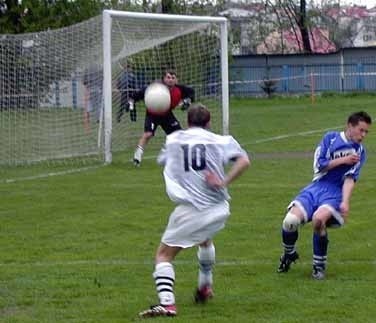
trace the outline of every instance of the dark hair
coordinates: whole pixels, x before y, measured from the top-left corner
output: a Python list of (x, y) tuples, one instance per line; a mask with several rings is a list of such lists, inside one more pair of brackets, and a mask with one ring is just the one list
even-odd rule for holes
[(177, 76), (177, 74), (175, 70), (171, 69), (166, 69), (163, 74), (162, 77), (162, 79), (168, 74), (172, 75)]
[(359, 111), (359, 112), (352, 113), (348, 118), (348, 123), (349, 123), (353, 126), (355, 126), (360, 122), (362, 121), (368, 124), (372, 124), (372, 120), (369, 114), (363, 111)]
[(195, 103), (197, 104), (192, 104), (188, 110), (187, 115), (188, 126), (195, 126), (205, 128), (209, 122), (210, 120), (210, 113), (208, 109), (204, 105), (200, 103)]

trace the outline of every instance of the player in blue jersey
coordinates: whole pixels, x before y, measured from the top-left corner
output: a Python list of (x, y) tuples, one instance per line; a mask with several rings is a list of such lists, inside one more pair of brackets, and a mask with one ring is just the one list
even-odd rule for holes
[(362, 142), (365, 137), (372, 122), (371, 117), (365, 112), (361, 111), (352, 114), (348, 117), (346, 129), (341, 132), (331, 131), (326, 133), (315, 150), (313, 168), (314, 172), (313, 181), (305, 187), (301, 191), (289, 205), (282, 226), (282, 241), (284, 252), (280, 259), (279, 272), (287, 272), (290, 268), (291, 264), (299, 258), (295, 245), (298, 238), (298, 230), (299, 226), (312, 221), (313, 233), (313, 268), (312, 277), (319, 280), (324, 279), (327, 260), (328, 238), (327, 227), (341, 227), (346, 221), (350, 208), (350, 200), (355, 184), (359, 177), (360, 171), (366, 159), (366, 152)]

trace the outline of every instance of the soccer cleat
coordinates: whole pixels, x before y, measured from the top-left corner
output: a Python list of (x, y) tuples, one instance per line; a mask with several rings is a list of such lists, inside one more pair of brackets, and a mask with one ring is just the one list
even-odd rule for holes
[(137, 159), (135, 158), (134, 157), (133, 162), (134, 166), (139, 167), (140, 167), (141, 162), (139, 162), (141, 161)]
[(321, 267), (319, 267), (313, 266), (312, 277), (313, 279), (318, 280), (324, 280), (325, 278), (325, 269), (324, 269)]
[(290, 268), (290, 267), (293, 262), (295, 263), (298, 258), (299, 260), (299, 256), (297, 252), (295, 252), (291, 254), (283, 254), (280, 258), (280, 264), (277, 271), (279, 272), (277, 273), (288, 272)]
[(196, 303), (204, 303), (210, 299), (214, 297), (213, 291), (211, 287), (212, 286), (207, 285), (197, 289), (195, 293), (194, 298)]
[(146, 318), (163, 316), (172, 317), (176, 316), (177, 314), (176, 306), (174, 305), (164, 305), (158, 304), (160, 305), (154, 305), (152, 306), (148, 309), (139, 313), (139, 317), (142, 318)]

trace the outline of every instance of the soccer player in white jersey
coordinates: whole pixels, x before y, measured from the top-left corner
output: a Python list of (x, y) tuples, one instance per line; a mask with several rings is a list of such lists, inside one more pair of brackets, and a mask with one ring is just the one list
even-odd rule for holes
[(327, 227), (340, 227), (346, 222), (350, 208), (350, 200), (355, 184), (359, 177), (360, 171), (366, 159), (366, 151), (362, 144), (372, 122), (371, 117), (365, 112), (361, 111), (352, 114), (348, 117), (346, 129), (340, 132), (332, 131), (326, 133), (315, 150), (313, 168), (314, 172), (313, 181), (302, 190), (289, 205), (282, 226), (282, 241), (284, 252), (280, 259), (279, 272), (287, 272), (290, 268), (291, 264), (299, 258), (295, 245), (298, 238), (298, 229), (300, 225), (312, 221), (313, 233), (313, 267), (312, 278), (319, 280), (324, 279), (327, 260), (328, 238)]
[[(242, 173), (249, 166), (250, 162), (247, 154), (232, 136), (221, 136), (209, 131), (210, 121), (210, 113), (206, 107), (201, 104), (194, 104), (188, 110), (188, 129), (176, 131), (166, 137), (166, 142), (158, 157), (158, 162), (164, 166), (164, 176), (167, 194), (177, 206), (171, 214), (166, 228), (155, 256), (155, 269), (153, 275), (159, 300), (159, 304), (139, 313), (139, 317), (173, 316), (177, 314), (174, 292), (175, 274), (172, 262), (178, 253), (183, 249), (198, 246), (197, 256), (199, 265), (198, 286), (195, 295), (196, 302), (204, 302), (213, 296), (212, 287), (213, 283), (212, 270), (215, 260), (215, 249), (212, 239), (215, 234), (224, 227), (230, 213), (228, 200), (230, 198), (226, 187)], [(229, 170), (225, 173), (224, 166), (232, 162)]]

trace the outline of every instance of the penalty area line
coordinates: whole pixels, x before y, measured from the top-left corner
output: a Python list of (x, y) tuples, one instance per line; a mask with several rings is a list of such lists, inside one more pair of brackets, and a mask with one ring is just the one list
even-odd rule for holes
[(92, 166), (75, 169), (66, 170), (62, 171), (45, 173), (36, 175), (17, 178), (12, 178), (8, 179), (0, 180), (0, 183), (4, 183), (6, 184), (24, 181), (33, 180), (52, 177), (57, 176), (66, 175), (70, 174), (83, 172), (100, 168), (101, 167), (106, 166), (104, 165), (99, 165), (97, 166)]
[[(309, 135), (328, 131), (341, 128), (344, 126), (334, 126), (334, 127), (319, 129), (305, 131), (301, 132), (285, 134), (262, 139), (255, 140), (251, 142), (245, 143), (241, 143), (242, 146), (246, 146), (268, 142), (276, 141), (285, 139), (298, 136), (309, 136)], [(154, 155), (152, 156), (147, 156), (142, 159), (148, 160), (153, 159), (154, 159), (158, 156)]]
[(257, 144), (272, 141), (276, 141), (280, 140), (297, 136), (307, 136), (313, 134), (324, 132), (335, 129), (338, 129), (342, 127), (343, 126), (337, 126), (333, 127), (327, 128), (307, 131), (294, 133), (287, 134), (271, 137), (263, 139), (256, 140), (252, 142), (244, 144), (245, 145), (253, 144)]

